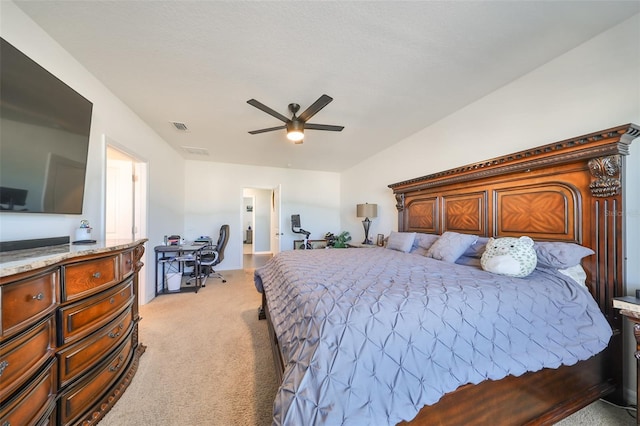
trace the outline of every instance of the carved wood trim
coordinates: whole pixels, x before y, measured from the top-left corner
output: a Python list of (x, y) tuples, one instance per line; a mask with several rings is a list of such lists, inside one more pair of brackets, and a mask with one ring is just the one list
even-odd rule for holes
[(144, 245), (139, 245), (134, 248), (133, 257), (134, 257), (135, 273), (139, 273), (144, 264), (141, 260), (145, 252), (145, 248)]
[(613, 196), (619, 193), (621, 186), (620, 176), (621, 166), (621, 159), (620, 155), (614, 155), (612, 156), (600, 157), (589, 160), (588, 164), (591, 174), (595, 179), (590, 185), (592, 195), (596, 197), (608, 197)]
[[(134, 321), (140, 321), (139, 310), (139, 294), (140, 288), (139, 277), (139, 273), (144, 264), (141, 260), (145, 252), (145, 247), (141, 244), (136, 246), (133, 253), (134, 267), (134, 289), (136, 289), (134, 296), (134, 301), (132, 311)], [(136, 328), (136, 334), (137, 332), (137, 326)]]
[(399, 194), (395, 194), (396, 204), (396, 208), (398, 211), (398, 215), (400, 223), (399, 224), (399, 229), (404, 229), (405, 227), (404, 223), (402, 221), (404, 216), (403, 213), (405, 205), (405, 197), (404, 193), (397, 193)]
[(405, 199), (404, 193), (397, 193), (399, 194), (395, 194), (396, 202), (396, 209), (400, 212), (404, 210), (404, 197)]

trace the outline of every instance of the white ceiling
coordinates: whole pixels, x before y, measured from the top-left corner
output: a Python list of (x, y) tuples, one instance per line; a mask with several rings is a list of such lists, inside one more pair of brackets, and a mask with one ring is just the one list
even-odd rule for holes
[[(27, 1), (14, 2), (181, 154), (188, 159), (317, 170), (342, 171), (542, 65), (640, 11), (639, 1), (424, 1), (420, 2), (374, 1), (311, 2), (307, 1)], [(284, 130), (250, 136), (247, 131), (282, 125), (279, 120), (245, 103), (252, 97), (288, 117), (288, 103), (299, 103), (302, 111), (324, 93), (335, 99), (309, 122), (346, 126), (342, 132), (306, 130), (302, 146), (287, 141)], [(185, 153), (181, 146), (205, 148), (209, 156)], [(172, 121), (186, 123), (190, 131), (184, 134), (173, 127)]]

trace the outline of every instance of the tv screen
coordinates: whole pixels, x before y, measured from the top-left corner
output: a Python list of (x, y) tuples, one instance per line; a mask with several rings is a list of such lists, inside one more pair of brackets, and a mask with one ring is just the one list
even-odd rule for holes
[(5, 40), (0, 39), (0, 211), (11, 212), (81, 214), (82, 209), (92, 110), (93, 104), (21, 52)]

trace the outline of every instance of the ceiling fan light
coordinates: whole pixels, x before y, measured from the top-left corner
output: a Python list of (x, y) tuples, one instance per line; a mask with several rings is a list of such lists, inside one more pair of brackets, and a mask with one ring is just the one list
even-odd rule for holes
[(287, 124), (287, 138), (292, 141), (298, 143), (303, 140), (304, 136), (304, 123), (297, 121), (292, 121)]
[(287, 133), (287, 138), (292, 141), (296, 142), (301, 141), (304, 137), (304, 135), (302, 131), (291, 131)]

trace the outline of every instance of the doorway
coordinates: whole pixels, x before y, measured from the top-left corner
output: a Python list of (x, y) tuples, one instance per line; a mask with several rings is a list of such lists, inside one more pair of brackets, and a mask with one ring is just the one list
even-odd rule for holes
[(250, 269), (261, 266), (271, 257), (273, 252), (271, 244), (272, 226), (272, 205), (273, 189), (255, 188), (248, 187), (243, 189), (243, 201), (241, 215), (242, 230), (241, 235), (243, 249), (243, 269)]
[(244, 230), (243, 251), (243, 255), (252, 255), (254, 252), (253, 236), (255, 219), (254, 215), (255, 197), (256, 196), (252, 195), (243, 197), (243, 204), (242, 213), (243, 217), (242, 224)]
[[(126, 152), (106, 137), (106, 144), (105, 235), (105, 239), (131, 241), (146, 237), (147, 233), (147, 163)], [(146, 280), (146, 268), (142, 268), (139, 275), (139, 290), (141, 303), (146, 303), (147, 299)]]

